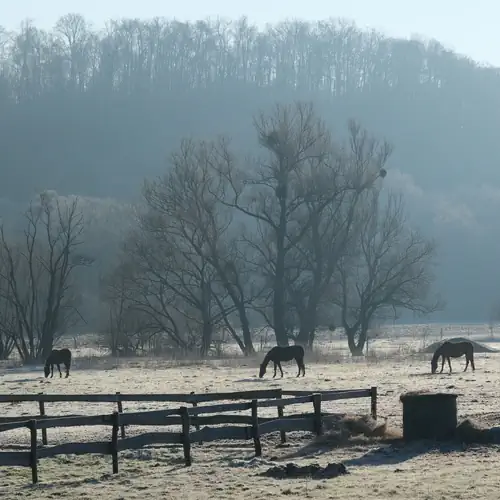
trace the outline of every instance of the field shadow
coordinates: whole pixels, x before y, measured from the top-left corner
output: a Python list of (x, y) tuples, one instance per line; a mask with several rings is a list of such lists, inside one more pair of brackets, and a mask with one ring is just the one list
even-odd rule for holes
[(35, 377), (31, 378), (27, 378), (4, 381), (0, 381), (2, 385), (14, 385), (22, 383), (37, 382), (44, 382), (44, 379), (40, 377)]
[(6, 367), (2, 370), (4, 370), (4, 374), (8, 375), (13, 374), (25, 374), (38, 372), (43, 374), (43, 365), (21, 365), (23, 366)]
[(238, 379), (233, 382), (238, 383), (246, 383), (257, 382), (261, 383), (265, 382), (265, 379), (258, 378), (256, 375), (253, 379), (252, 377), (248, 378)]
[(459, 443), (451, 443), (444, 445), (437, 445), (433, 442), (427, 442), (423, 441), (413, 444), (406, 444), (399, 439), (397, 442), (376, 448), (368, 451), (359, 457), (343, 460), (344, 465), (349, 466), (373, 466), (394, 465), (403, 463), (419, 456), (438, 451), (444, 454), (463, 450), (463, 446)]

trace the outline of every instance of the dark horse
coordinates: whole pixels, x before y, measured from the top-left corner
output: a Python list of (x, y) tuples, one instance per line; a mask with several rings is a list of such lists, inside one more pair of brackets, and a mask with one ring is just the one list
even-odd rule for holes
[(64, 364), (66, 369), (66, 379), (69, 375), (69, 372), (71, 364), (71, 352), (68, 348), (64, 348), (59, 350), (53, 349), (47, 359), (44, 368), (44, 372), (46, 379), (51, 372), (51, 379), (53, 376), (54, 363), (56, 365), (62, 378), (61, 368), (60, 370), (60, 364)]
[(270, 361), (273, 361), (274, 365), (274, 374), (273, 378), (276, 377), (277, 367), (279, 367), (281, 373), (281, 377), (283, 377), (283, 371), (281, 366), (281, 362), (295, 359), (299, 369), (297, 376), (298, 378), (302, 370), (303, 376), (305, 376), (304, 353), (303, 347), (299, 345), (292, 346), (275, 346), (267, 353), (260, 367), (259, 377), (262, 378), (266, 371), (266, 368)]
[(450, 358), (456, 358), (466, 355), (466, 365), (464, 371), (466, 371), (470, 362), (473, 372), (475, 369), (473, 351), (473, 345), (470, 341), (453, 342), (445, 341), (435, 352), (431, 361), (431, 366), (432, 374), (436, 373), (439, 357), (442, 357), (442, 367), (440, 373), (442, 373), (444, 368), (445, 359), (447, 359), (451, 374), (452, 371)]

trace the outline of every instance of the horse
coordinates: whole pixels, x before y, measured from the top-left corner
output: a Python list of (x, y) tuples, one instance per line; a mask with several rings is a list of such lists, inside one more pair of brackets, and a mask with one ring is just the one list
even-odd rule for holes
[(444, 341), (441, 345), (435, 352), (431, 361), (431, 368), (432, 374), (436, 373), (439, 357), (442, 357), (442, 367), (440, 373), (442, 373), (444, 368), (445, 358), (447, 359), (450, 371), (450, 374), (452, 371), (450, 358), (456, 358), (466, 355), (466, 365), (464, 371), (466, 371), (470, 362), (473, 372), (475, 369), (473, 351), (474, 351), (473, 344), (469, 341), (454, 342)]
[(69, 372), (71, 364), (71, 352), (68, 348), (64, 348), (59, 350), (53, 349), (47, 359), (44, 366), (44, 372), (46, 379), (51, 371), (51, 379), (53, 375), (54, 364), (57, 365), (61, 378), (62, 376), (60, 365), (61, 363), (65, 365), (66, 371), (66, 375), (65, 379), (69, 377)]
[(292, 346), (275, 346), (267, 353), (260, 367), (259, 378), (263, 377), (266, 371), (266, 368), (271, 360), (274, 364), (274, 379), (276, 376), (278, 366), (281, 373), (281, 377), (283, 377), (283, 371), (281, 365), (281, 361), (288, 361), (295, 359), (296, 362), (299, 369), (297, 376), (299, 378), (301, 371), (304, 377), (305, 376), (304, 353), (303, 347), (299, 345)]

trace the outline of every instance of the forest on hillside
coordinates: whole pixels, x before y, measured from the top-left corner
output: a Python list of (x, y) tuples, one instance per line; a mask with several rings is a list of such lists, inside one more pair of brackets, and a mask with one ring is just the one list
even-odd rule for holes
[[(496, 132), (499, 127), (500, 74), (497, 69), (483, 67), (448, 50), (436, 41), (390, 39), (375, 31), (366, 32), (347, 22), (332, 19), (312, 23), (292, 21), (257, 29), (246, 20), (184, 23), (162, 19), (109, 21), (105, 30), (97, 33), (82, 16), (70, 14), (61, 18), (52, 31), (46, 32), (27, 22), (15, 33), (0, 31), (0, 194), (5, 215), (14, 216), (39, 190), (52, 189), (63, 195), (80, 195), (95, 200), (94, 205), (115, 207), (115, 203), (128, 203), (139, 197), (142, 180), (165, 173), (168, 155), (186, 137), (213, 139), (218, 134), (229, 135), (240, 153), (255, 152), (256, 138), (251, 119), (260, 112), (271, 109), (275, 102), (289, 102), (299, 99), (313, 101), (324, 120), (339, 138), (345, 138), (347, 120), (353, 117), (377, 137), (388, 140), (395, 148), (387, 166), (389, 173), (385, 185), (404, 191), (413, 222), (438, 239), (439, 247), (436, 288), (447, 298), (447, 308), (430, 319), (446, 321), (489, 321), (491, 307), (499, 299), (497, 253), (500, 239), (497, 235), (496, 212), (500, 206), (500, 174)], [(115, 248), (116, 242), (101, 239), (106, 230), (98, 229), (94, 248), (105, 253), (104, 247)], [(114, 199), (108, 205), (101, 200)]]

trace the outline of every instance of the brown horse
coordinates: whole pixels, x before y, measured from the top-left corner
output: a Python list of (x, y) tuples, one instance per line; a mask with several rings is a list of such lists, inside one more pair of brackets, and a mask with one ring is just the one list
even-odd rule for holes
[(444, 341), (441, 345), (435, 352), (431, 361), (431, 368), (432, 374), (436, 373), (439, 357), (442, 357), (442, 367), (440, 373), (442, 373), (444, 368), (445, 359), (447, 359), (451, 374), (452, 371), (450, 358), (456, 358), (466, 355), (466, 365), (464, 371), (466, 371), (470, 362), (473, 372), (475, 369), (473, 351), (474, 351), (473, 344), (469, 341), (454, 342)]
[(304, 353), (303, 347), (299, 345), (292, 346), (275, 346), (267, 353), (260, 367), (259, 377), (262, 378), (266, 371), (266, 368), (270, 361), (273, 361), (274, 365), (274, 374), (273, 378), (276, 377), (277, 367), (279, 367), (281, 373), (281, 377), (283, 377), (283, 371), (281, 365), (281, 361), (290, 361), (294, 358), (299, 368), (297, 376), (298, 377), (302, 371), (304, 377), (305, 376)]

